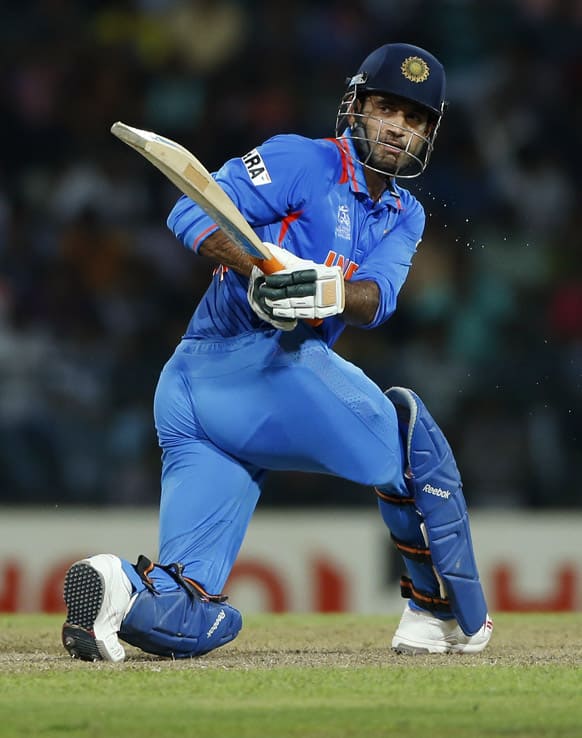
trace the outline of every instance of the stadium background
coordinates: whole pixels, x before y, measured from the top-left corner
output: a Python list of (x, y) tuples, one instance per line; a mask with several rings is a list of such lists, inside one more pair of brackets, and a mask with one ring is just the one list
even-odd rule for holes
[[(177, 195), (159, 173), (109, 135), (115, 119), (162, 133), (188, 146), (211, 169), (281, 131), (317, 137), (331, 135), (345, 78), (371, 49), (390, 41), (414, 42), (435, 52), (448, 70), (450, 103), (428, 172), (412, 187), (427, 208), (427, 230), (395, 317), (373, 333), (347, 330), (337, 350), (360, 365), (382, 388), (397, 384), (414, 387), (446, 430), (456, 452), (472, 510), (582, 508), (582, 412), (582, 302), (580, 181), (582, 110), (581, 2), (574, 0), (442, 0), (335, 0), (286, 3), (158, 0), (71, 2), (60, 0), (23, 1), (0, 9), (0, 128), (3, 144), (0, 159), (0, 504), (68, 509), (86, 505), (154, 508), (158, 498), (159, 456), (150, 412), (158, 371), (173, 349), (210, 277), (212, 265), (187, 253), (166, 230), (165, 219)], [(338, 479), (281, 473), (268, 479), (261, 509), (289, 506), (360, 507), (374, 505), (370, 493)]]

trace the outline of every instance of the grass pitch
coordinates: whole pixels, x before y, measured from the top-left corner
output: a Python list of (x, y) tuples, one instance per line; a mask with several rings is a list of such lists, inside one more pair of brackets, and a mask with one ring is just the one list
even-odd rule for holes
[(510, 736), (516, 738), (582, 738), (582, 614), (539, 615), (497, 615), (492, 642), (484, 654), (404, 657), (391, 652), (389, 646), (397, 617), (342, 615), (269, 615), (248, 617), (238, 640), (204, 657), (186, 661), (159, 660), (128, 647), (128, 660), (121, 665), (72, 661), (60, 645), (61, 616), (0, 616), (0, 737), (35, 736), (106, 738), (188, 738), (392, 738), (473, 738)]

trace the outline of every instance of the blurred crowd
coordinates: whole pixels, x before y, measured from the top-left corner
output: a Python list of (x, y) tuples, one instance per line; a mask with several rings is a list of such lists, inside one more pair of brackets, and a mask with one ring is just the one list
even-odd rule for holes
[[(164, 225), (178, 193), (157, 171), (111, 136), (108, 129), (117, 120), (163, 133), (190, 148), (212, 170), (278, 132), (294, 132), (315, 137), (333, 136), (337, 106), (347, 78), (373, 47), (401, 40), (423, 46), (443, 60), (449, 76), (449, 105), (427, 174), (409, 185), (427, 208), (427, 229), (394, 318), (375, 332), (348, 329), (336, 349), (360, 365), (380, 386), (409, 385), (421, 395), (451, 440), (464, 480), (467, 499), (472, 507), (582, 507), (582, 278), (580, 189), (582, 110), (582, 3), (578, 0), (296, 0), (284, 4), (265, 0), (97, 0), (71, 3), (64, 0), (25, 0), (0, 8), (0, 127), (3, 145), (0, 160), (0, 504), (156, 504), (158, 497), (159, 460), (151, 409), (157, 375), (173, 349), (211, 275), (212, 265), (182, 248)], [(371, 494), (339, 479), (280, 473), (267, 481), (263, 505), (371, 504)]]

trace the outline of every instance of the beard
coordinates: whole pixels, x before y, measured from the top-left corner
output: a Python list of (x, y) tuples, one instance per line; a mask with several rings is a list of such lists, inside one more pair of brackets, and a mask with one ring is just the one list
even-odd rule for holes
[(389, 174), (394, 174), (406, 165), (410, 160), (410, 156), (398, 147), (390, 145), (386, 145), (381, 143), (372, 143), (370, 147), (370, 155), (367, 163), (377, 169), (382, 170)]

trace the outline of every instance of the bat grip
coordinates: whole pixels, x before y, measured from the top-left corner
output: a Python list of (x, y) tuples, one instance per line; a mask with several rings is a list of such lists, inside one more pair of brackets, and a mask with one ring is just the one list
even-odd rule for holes
[(253, 259), (254, 263), (260, 268), (263, 273), (269, 275), (281, 270), (285, 269), (285, 267), (279, 260), (274, 257), (267, 259)]
[[(281, 270), (285, 269), (285, 266), (274, 257), (267, 259), (257, 259), (253, 261), (261, 270), (265, 274), (269, 275)], [(323, 320), (321, 319), (306, 319), (305, 322), (312, 326), (318, 326), (322, 324)]]

